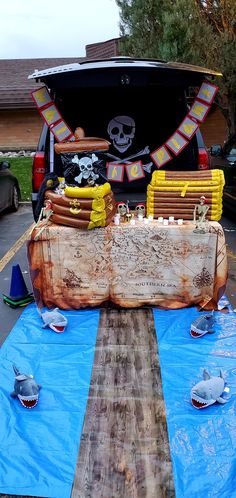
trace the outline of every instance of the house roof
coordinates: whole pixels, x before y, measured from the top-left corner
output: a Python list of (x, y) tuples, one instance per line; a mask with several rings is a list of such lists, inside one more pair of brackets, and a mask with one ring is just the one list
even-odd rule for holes
[(87, 58), (48, 58), (26, 59), (0, 59), (0, 109), (32, 108), (36, 107), (31, 96), (31, 91), (35, 89), (38, 85), (32, 80), (28, 80), (28, 75), (36, 69), (40, 70), (55, 66), (85, 61)]

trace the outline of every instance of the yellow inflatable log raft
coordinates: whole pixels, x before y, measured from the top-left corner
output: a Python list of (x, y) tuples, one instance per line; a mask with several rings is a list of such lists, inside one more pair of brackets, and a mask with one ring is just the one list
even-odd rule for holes
[(200, 198), (203, 194), (209, 207), (208, 214), (208, 219), (217, 221), (221, 218), (222, 212), (222, 206), (223, 188), (225, 183), (223, 170), (210, 170), (206, 171), (154, 171), (151, 181), (147, 189), (147, 215), (151, 215), (155, 218), (161, 216), (165, 217), (172, 216), (185, 219), (193, 219), (194, 206), (199, 203)]

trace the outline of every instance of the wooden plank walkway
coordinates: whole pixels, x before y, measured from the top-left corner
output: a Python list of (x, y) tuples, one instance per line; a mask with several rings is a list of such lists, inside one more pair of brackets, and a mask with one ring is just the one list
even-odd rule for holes
[(71, 498), (171, 498), (175, 496), (164, 405), (155, 330), (152, 311), (148, 309), (117, 310), (103, 309), (101, 314), (89, 395)]

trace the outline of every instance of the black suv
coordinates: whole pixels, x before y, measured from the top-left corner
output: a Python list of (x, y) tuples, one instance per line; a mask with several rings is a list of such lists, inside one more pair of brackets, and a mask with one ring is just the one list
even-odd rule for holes
[[(121, 57), (97, 61), (89, 61), (37, 71), (28, 77), (48, 86), (63, 118), (73, 131), (78, 127), (83, 127), (86, 137), (99, 137), (112, 142), (109, 150), (104, 157), (105, 162), (123, 163), (129, 159), (135, 161), (141, 160), (145, 176), (137, 181), (129, 181), (125, 172), (123, 182), (112, 182), (112, 189), (117, 200), (129, 201), (131, 205), (145, 200), (147, 186), (156, 167), (150, 155), (174, 133), (185, 117), (189, 109), (187, 94), (189, 87), (198, 87), (206, 77), (220, 75), (214, 71), (190, 65), (153, 60), (135, 59)], [(53, 146), (48, 127), (44, 124), (33, 166), (33, 209), (37, 201), (37, 193), (46, 172), (53, 171), (59, 176), (63, 176), (63, 165), (59, 155), (54, 153)], [(180, 154), (164, 165), (163, 169), (180, 170), (209, 169), (208, 155), (199, 130)]]

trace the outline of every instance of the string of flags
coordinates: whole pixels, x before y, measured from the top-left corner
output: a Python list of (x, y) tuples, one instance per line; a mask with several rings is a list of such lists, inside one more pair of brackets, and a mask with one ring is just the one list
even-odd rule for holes
[[(191, 108), (182, 122), (172, 136), (161, 146), (160, 146), (150, 154), (153, 161), (158, 169), (165, 165), (169, 161), (173, 158), (173, 154), (177, 156), (189, 143), (201, 124), (205, 120), (218, 89), (217, 85), (204, 81), (201, 86)], [(32, 92), (32, 96), (42, 117), (49, 127), (58, 142), (62, 142), (66, 140), (75, 140), (75, 136), (62, 117), (51, 97), (46, 87), (42, 87)], [(107, 162), (107, 179), (110, 181), (122, 182), (125, 170), (129, 182), (143, 178), (145, 175), (141, 160), (127, 164), (118, 163), (116, 164)]]
[(66, 140), (73, 140), (75, 139), (74, 135), (72, 131), (63, 119), (55, 104), (52, 99), (46, 86), (44, 86), (30, 93), (43, 119), (49, 127), (58, 142), (62, 142)]

